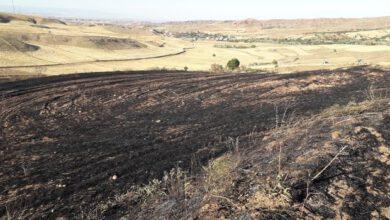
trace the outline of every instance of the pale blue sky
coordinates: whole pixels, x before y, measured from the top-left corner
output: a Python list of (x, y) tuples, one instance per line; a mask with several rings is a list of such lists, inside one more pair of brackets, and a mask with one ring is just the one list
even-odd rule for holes
[[(285, 18), (305, 18), (328, 17), (361, 17), (390, 16), (390, 0), (13, 0), (15, 4), (17, 12), (26, 13), (40, 13), (48, 15), (73, 16), (100, 18), (110, 18), (154, 21), (187, 20), (231, 20), (251, 18), (262, 19)], [(0, 0), (0, 11), (12, 11), (12, 0)]]

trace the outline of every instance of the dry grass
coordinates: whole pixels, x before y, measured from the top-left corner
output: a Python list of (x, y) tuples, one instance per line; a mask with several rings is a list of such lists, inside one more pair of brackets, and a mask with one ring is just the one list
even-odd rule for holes
[(385, 99), (381, 99), (366, 101), (359, 103), (351, 102), (346, 105), (337, 105), (339, 104), (334, 105), (329, 108), (324, 110), (322, 114), (323, 119), (324, 118), (331, 118), (335, 117), (348, 116), (357, 115), (363, 113), (363, 112), (368, 110), (377, 109), (382, 106), (388, 104), (388, 99), (384, 98)]
[[(48, 75), (87, 72), (113, 71), (128, 70), (144, 70), (156, 68), (176, 69), (181, 70), (186, 66), (191, 71), (208, 71), (212, 64), (226, 65), (227, 61), (234, 57), (238, 58), (244, 66), (259, 70), (275, 70), (272, 60), (278, 60), (277, 71), (282, 72), (289, 72), (305, 70), (330, 69), (354, 65), (361, 63), (376, 65), (389, 66), (390, 46), (338, 45), (289, 45), (266, 43), (258, 43), (242, 44), (248, 49), (226, 48), (217, 48), (213, 46), (218, 42), (211, 40), (202, 40), (194, 42), (165, 36), (155, 35), (147, 28), (137, 26), (131, 28), (111, 26), (95, 26), (68, 24), (64, 25), (57, 22), (46, 22), (43, 29), (41, 25), (32, 25), (22, 15), (21, 19), (13, 20), (9, 23), (0, 23), (0, 38), (9, 39), (9, 38), (24, 39), (25, 43), (40, 46), (39, 50), (32, 52), (25, 52), (18, 50), (0, 51), (0, 66), (14, 66), (60, 64), (68, 65), (47, 67), (43, 74), (50, 74)], [(106, 39), (120, 39), (124, 41), (133, 41), (135, 45), (144, 45), (147, 47), (127, 47), (122, 44), (103, 47), (92, 43), (87, 39), (98, 38)], [(95, 60), (109, 60), (142, 58), (160, 56), (179, 52), (184, 48), (194, 48), (184, 53), (176, 56), (134, 61), (118, 61), (99, 63), (94, 63)], [(256, 37), (259, 33), (263, 36), (273, 36), (286, 32), (286, 29), (268, 29), (261, 33), (253, 29), (246, 30), (245, 35)], [(10, 74), (22, 75), (29, 74), (36, 75), (36, 69), (33, 67), (9, 69)], [(356, 32), (350, 33), (378, 37), (388, 34), (388, 29), (381, 30)], [(229, 34), (232, 30), (222, 23), (215, 26), (220, 28), (219, 33)], [(305, 32), (296, 29), (294, 36), (299, 37), (305, 36)], [(180, 30), (187, 30), (185, 23), (180, 26)], [(322, 30), (304, 30), (309, 33)], [(89, 61), (93, 63), (75, 63)], [(10, 45), (3, 45), (4, 49)], [(323, 64), (325, 59), (328, 64)], [(232, 45), (236, 43), (225, 43)], [(0, 48), (3, 41), (0, 41)], [(107, 50), (112, 48), (116, 50)]]
[[(160, 219), (177, 218), (173, 216), (191, 216), (198, 212), (200, 216), (207, 216), (214, 212), (213, 207), (218, 207), (219, 202), (226, 203), (236, 208), (240, 208), (231, 200), (234, 200), (224, 196), (233, 186), (237, 176), (234, 174), (241, 161), (240, 152), (234, 151), (225, 154), (209, 162), (209, 164), (203, 167), (201, 174), (190, 177), (188, 173), (177, 167), (166, 173), (160, 180), (154, 179), (145, 185), (133, 186), (131, 190), (124, 194), (121, 194), (100, 205), (94, 210), (88, 212), (86, 216), (99, 216), (117, 206), (123, 206), (131, 211), (125, 216), (132, 218), (135, 216), (149, 218), (154, 218), (158, 215)], [(237, 142), (233, 143), (228, 143), (228, 145), (233, 145), (234, 150)], [(232, 146), (227, 146), (230, 150)]]
[(235, 178), (233, 174), (235, 169), (238, 165), (240, 161), (238, 157), (230, 154), (227, 154), (216, 159), (211, 162), (208, 166), (204, 168), (205, 174), (203, 185), (206, 191), (212, 195), (220, 195), (224, 192), (230, 187), (231, 187)]
[(287, 207), (290, 205), (289, 198), (278, 195), (273, 195), (272, 193), (265, 191), (258, 191), (248, 200), (249, 205), (255, 209), (262, 209), (271, 210), (282, 209)]

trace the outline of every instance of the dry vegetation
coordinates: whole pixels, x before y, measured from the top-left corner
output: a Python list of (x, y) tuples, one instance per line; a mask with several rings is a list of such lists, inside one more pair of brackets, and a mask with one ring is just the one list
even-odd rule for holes
[[(127, 26), (95, 24), (66, 23), (53, 19), (19, 15), (4, 14), (0, 15), (0, 75), (5, 76), (15, 75), (24, 76), (40, 74), (53, 75), (73, 73), (136, 70), (169, 69), (183, 70), (185, 66), (190, 71), (209, 71), (212, 64), (226, 65), (231, 58), (238, 58), (244, 66), (251, 69), (284, 72), (338, 68), (347, 66), (364, 65), (380, 65), (386, 67), (390, 66), (389, 60), (390, 56), (389, 18), (358, 19), (292, 20), (278, 20), (262, 21), (250, 20), (238, 22), (193, 22), (154, 24), (134, 24)], [(44, 70), (37, 70), (37, 66), (44, 66)], [(271, 63), (275, 60), (279, 62), (277, 66)]]

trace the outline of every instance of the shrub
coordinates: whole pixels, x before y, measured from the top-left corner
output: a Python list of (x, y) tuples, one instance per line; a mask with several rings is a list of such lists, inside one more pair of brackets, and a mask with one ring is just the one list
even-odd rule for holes
[(219, 73), (223, 72), (224, 69), (222, 65), (216, 64), (212, 64), (211, 67), (210, 71), (214, 73)]
[(242, 65), (241, 65), (239, 69), (240, 72), (245, 73), (243, 72), (248, 73), (252, 73), (259, 72), (255, 69), (253, 69), (249, 67)]
[(240, 65), (240, 61), (238, 59), (234, 58), (235, 59), (231, 59), (227, 64), (228, 69), (233, 70), (237, 69)]
[(277, 66), (278, 65), (278, 61), (274, 59), (272, 62), (273, 65)]
[(230, 187), (234, 184), (234, 175), (231, 175), (238, 165), (239, 158), (234, 156), (230, 154), (226, 154), (212, 161), (208, 166), (204, 167), (206, 173), (206, 177), (203, 185), (206, 191), (212, 193), (210, 194), (219, 195), (226, 191)]
[(184, 68), (185, 73), (186, 72), (187, 72), (189, 68), (186, 66)]

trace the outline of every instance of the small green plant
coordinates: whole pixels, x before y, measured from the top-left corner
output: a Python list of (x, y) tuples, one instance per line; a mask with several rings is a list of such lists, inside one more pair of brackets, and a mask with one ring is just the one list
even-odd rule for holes
[(211, 56), (216, 57), (216, 54), (215, 53)]
[(272, 62), (272, 63), (276, 69), (277, 68), (279, 67), (278, 61), (274, 59)]
[(235, 59), (231, 59), (227, 64), (227, 68), (231, 70), (233, 70), (237, 69), (240, 65), (240, 61), (238, 59), (234, 58)]
[(186, 66), (184, 68), (185, 73), (186, 72), (187, 72), (189, 68)]

